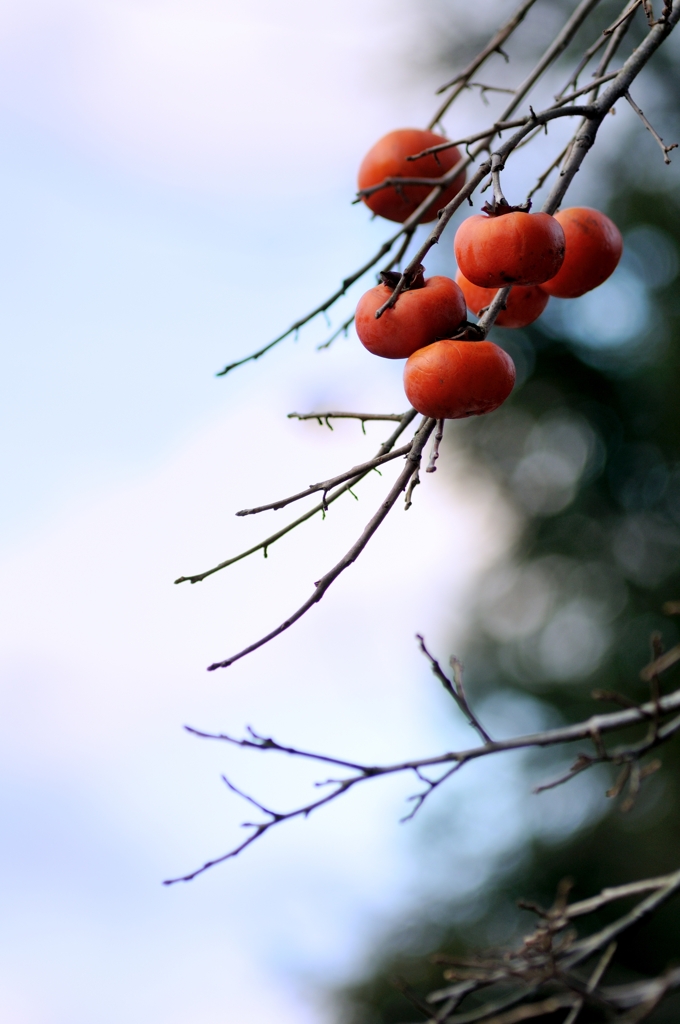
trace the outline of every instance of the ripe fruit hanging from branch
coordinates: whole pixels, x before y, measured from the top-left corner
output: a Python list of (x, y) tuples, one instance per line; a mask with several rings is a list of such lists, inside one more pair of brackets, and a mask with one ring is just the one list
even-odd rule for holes
[(450, 278), (439, 275), (425, 280), (422, 266), (409, 285), (401, 294), (397, 303), (376, 320), (375, 313), (389, 298), (401, 275), (395, 272), (382, 272), (382, 283), (365, 293), (360, 300), (356, 312), (356, 331), (362, 343), (371, 353), (391, 359), (406, 358), (418, 349), (442, 338), (450, 337), (456, 333), (466, 316), (466, 302), (460, 287)]
[[(495, 321), (496, 325), (508, 328), (520, 328), (530, 325), (541, 315), (549, 301), (549, 296), (539, 285), (532, 286), (514, 286), (506, 301), (506, 306), (498, 315)], [(467, 280), (459, 270), (455, 279), (464, 294), (468, 309), (477, 316), (490, 305), (496, 294), (496, 288), (482, 288)]]
[[(445, 150), (435, 156), (429, 155), (415, 162), (409, 162), (406, 157), (413, 156), (430, 147), (438, 145), (447, 141), (444, 137), (431, 131), (418, 129), (399, 129), (386, 134), (367, 153), (360, 167), (358, 177), (358, 191), (369, 189), (391, 178), (420, 179), (432, 179), (432, 184), (400, 184), (383, 188), (362, 197), (365, 204), (377, 215), (402, 224), (429, 195), (437, 181), (461, 160), (460, 152), (454, 147)], [(422, 223), (436, 219), (437, 210), (447, 205), (461, 189), (465, 182), (465, 173), (463, 170), (438, 198), (431, 208), (422, 218)]]
[(595, 209), (584, 207), (572, 207), (559, 212), (554, 216), (564, 231), (566, 246), (564, 261), (556, 275), (544, 283), (543, 288), (550, 295), (562, 298), (576, 298), (599, 286), (612, 274), (619, 262), (624, 247), (620, 231), (610, 218)]
[(562, 227), (554, 217), (544, 213), (531, 214), (511, 207), (502, 207), (494, 213), (474, 215), (466, 219), (459, 227), (454, 240), (454, 251), (460, 271), (472, 283), (483, 288), (498, 288), (508, 285), (535, 285), (547, 281), (556, 275), (564, 261), (565, 239)]
[(515, 366), (510, 356), (498, 346), (488, 341), (472, 341), (447, 339), (417, 350), (407, 361), (404, 372), (404, 386), (408, 400), (417, 411), (434, 419), (457, 419), (491, 412), (500, 406), (511, 393), (515, 380)]
[[(667, 163), (669, 150), (631, 99), (629, 87), (680, 19), (680, 0), (665, 0), (655, 21), (650, 2), (627, 4), (608, 29), (597, 34), (556, 98), (551, 78), (546, 109), (526, 107), (528, 95), (557, 60), (569, 59), (570, 44), (592, 12), (601, 18), (597, 0), (574, 0), (567, 7), (567, 19), (532, 71), (508, 69), (509, 101), (488, 125), (481, 124), (458, 144), (467, 148), (463, 159), (451, 145), (434, 156), (407, 161), (443, 138), (430, 132), (395, 131), (378, 142), (364, 162), (359, 176), (360, 197), (375, 213), (397, 222), (379, 248), (312, 310), (264, 346), (225, 367), (223, 373), (260, 357), (344, 298), (355, 283), (378, 267), (392, 273), (361, 300), (356, 319), (358, 333), (369, 350), (391, 358), (407, 357), (404, 386), (413, 407), (402, 413), (317, 412), (300, 416), (329, 426), (332, 418), (393, 421), (389, 433), (373, 457), (283, 498), (236, 514), (265, 514), (317, 495), (321, 500), (282, 527), (278, 523), (268, 537), (201, 573), (177, 579), (197, 583), (255, 553), (264, 552), (315, 516), (323, 515), (375, 471), (398, 459), (399, 472), (356, 540), (335, 565), (317, 579), (308, 599), (275, 627), (231, 656), (211, 663), (210, 670), (227, 667), (275, 640), (315, 607), (338, 578), (357, 561), (387, 517), (402, 501), (410, 509), (426, 444), (434, 438), (426, 473), (434, 471), (445, 418), (460, 418), (494, 412), (512, 391), (516, 371), (508, 355), (485, 338), (494, 325), (524, 327), (539, 315), (551, 294), (572, 298), (600, 285), (615, 268), (621, 253), (620, 236), (609, 220), (593, 211), (558, 210), (608, 114), (625, 97), (660, 144)], [(595, 937), (564, 937), (569, 908), (561, 894), (553, 909), (540, 913), (540, 928), (520, 948), (515, 961), (488, 962), (488, 972), (474, 970), (471, 989), (467, 970), (462, 993), (444, 989), (442, 1008), (425, 1009), (425, 1016), (517, 1020), (560, 1012), (562, 1021), (599, 1011), (621, 1020), (641, 1020), (679, 980), (670, 972), (652, 980), (620, 987), (620, 1003), (612, 986), (599, 986), (615, 946), (610, 923)], [(413, 771), (424, 788), (414, 796), (413, 811), (467, 760), (499, 750), (470, 711), (457, 670), (450, 681), (420, 642), (435, 674), (484, 741), (479, 748), (380, 768), (298, 751), (250, 731), (246, 739), (211, 736), (244, 747), (283, 752), (323, 761), (343, 770), (341, 779), (289, 813), (276, 813), (246, 796), (263, 814), (244, 841), (181, 878), (187, 881), (208, 868), (232, 858), (280, 822), (309, 815), (366, 778)], [(581, 729), (568, 725), (558, 737), (514, 737), (506, 749), (585, 738), (596, 745), (592, 755), (579, 755), (571, 771), (554, 785), (605, 759), (625, 768), (615, 791), (628, 782), (631, 798), (655, 762), (639, 768), (640, 755), (678, 731), (675, 715), (680, 705), (679, 693), (659, 697), (657, 656), (650, 667), (656, 688), (651, 703), (600, 716), (594, 737), (591, 718)], [(578, 118), (572, 140), (560, 154), (555, 146), (549, 166), (527, 194), (530, 199), (554, 172), (559, 172), (540, 214), (528, 214), (528, 206), (512, 209), (501, 195), (500, 176), (509, 160), (544, 127), (561, 118)], [(456, 240), (463, 292), (480, 323), (456, 330), (466, 311), (453, 282), (441, 278), (418, 282), (418, 271), (456, 212), (483, 184), (490, 173), (494, 199), (488, 215), (466, 220)], [(503, 51), (505, 40), (520, 26), (535, 0), (521, 0), (521, 6), (472, 62), (443, 88), (446, 94), (429, 123), (439, 125), (457, 97), (472, 87), (490, 89), (473, 78), (483, 63)], [(622, 724), (649, 725), (645, 740), (609, 751), (600, 736), (608, 716)], [(642, 906), (680, 891), (680, 877), (675, 873), (636, 890), (646, 894)], [(633, 18), (641, 22), (643, 9), (650, 21), (615, 71), (608, 70), (620, 46), (633, 38), (625, 34)], [(510, 993), (480, 1009), (478, 991), (495, 979)], [(587, 987), (570, 971), (597, 953), (603, 953)], [(438, 222), (423, 236), (416, 226), (439, 215)], [(469, 994), (477, 1004), (458, 1013), (458, 1002)], [(353, 323), (342, 313), (343, 322), (323, 348)], [(598, 911), (611, 897), (611, 888), (595, 901)], [(536, 986), (537, 976), (548, 997), (543, 1002)], [(629, 898), (632, 888), (623, 885), (620, 898)], [(579, 85), (579, 76), (590, 72), (586, 85)], [(525, 980), (524, 993), (515, 986)]]
[[(680, 3), (669, 4), (617, 70), (608, 70), (640, 5), (628, 5), (624, 13), (590, 46), (558, 97), (545, 108), (520, 110), (530, 92), (567, 47), (596, 6), (598, 0), (580, 0), (532, 71), (512, 91), (511, 99), (491, 124), (456, 142), (467, 149), (462, 158), (452, 143), (429, 131), (406, 129), (391, 133), (374, 146), (360, 172), (360, 196), (370, 208), (401, 224), (359, 268), (343, 278), (334, 292), (266, 345), (225, 367), (220, 375), (259, 358), (346, 296), (350, 287), (388, 256), (385, 272), (406, 263), (387, 299), (373, 314), (376, 321), (397, 311), (417, 288), (412, 288), (420, 268), (459, 208), (490, 178), (494, 195), (483, 216), (469, 218), (459, 229), (455, 245), (462, 273), (473, 285), (498, 290), (478, 322), (412, 352), (405, 367), (405, 388), (414, 406), (398, 416), (341, 412), (313, 413), (320, 423), (336, 416), (396, 420), (398, 424), (380, 448), (375, 458), (281, 500), (249, 510), (249, 514), (280, 508), (320, 491), (320, 503), (255, 545), (203, 572), (177, 579), (195, 583), (271, 545), (331, 505), (387, 460), (406, 456), (401, 473), (356, 542), (333, 568), (317, 581), (312, 595), (277, 627), (232, 656), (212, 663), (209, 670), (227, 667), (276, 638), (316, 605), (336, 579), (356, 560), (403, 493), (409, 509), (424, 447), (436, 428), (429, 470), (433, 468), (441, 431), (436, 421), (491, 412), (508, 397), (514, 382), (514, 364), (502, 350), (485, 339), (499, 316), (508, 310), (513, 288), (537, 286), (558, 276), (564, 257), (565, 235), (555, 215), (607, 116), (621, 98), (630, 101), (630, 86), (680, 19)], [(572, 141), (553, 159), (522, 207), (511, 207), (501, 192), (500, 177), (507, 163), (540, 129), (561, 118), (578, 118)], [(438, 124), (461, 92), (475, 84), (473, 75), (519, 25), (535, 0), (523, 0), (522, 6), (468, 67), (443, 88), (452, 90), (429, 123)], [(560, 172), (539, 214), (528, 214), (528, 201), (558, 167)], [(605, 48), (587, 85), (578, 87), (578, 78), (590, 59)], [(424, 415), (409, 442), (395, 447), (419, 411)], [(437, 222), (421, 241), (416, 226), (437, 217)], [(351, 325), (353, 315), (336, 330), (326, 345)], [(633, 105), (648, 130), (662, 143), (640, 111)], [(463, 185), (465, 168), (470, 167), (469, 180)], [(418, 244), (412, 256), (408, 252), (414, 239)], [(409, 347), (423, 340), (411, 337)], [(671, 147), (661, 144), (666, 158)], [(427, 144), (435, 143), (436, 157)]]

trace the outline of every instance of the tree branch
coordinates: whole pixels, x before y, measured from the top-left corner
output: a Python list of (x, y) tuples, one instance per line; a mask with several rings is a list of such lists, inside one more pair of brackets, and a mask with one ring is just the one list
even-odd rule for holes
[[(598, 756), (580, 755), (578, 761), (582, 770), (597, 763), (634, 764), (650, 749), (666, 742), (680, 730), (680, 713), (643, 740), (606, 751), (600, 737), (648, 722), (656, 716), (665, 718), (680, 710), (680, 689), (646, 704), (605, 714), (597, 714), (579, 723), (493, 742), (471, 710), (464, 691), (459, 661), (453, 658), (454, 680), (448, 678), (426, 647), (423, 638), (418, 636), (420, 648), (428, 659), (433, 672), (484, 741), (482, 746), (386, 765), (369, 765), (281, 744), (270, 737), (263, 737), (249, 727), (247, 738), (237, 738), (225, 733), (211, 733), (185, 726), (192, 735), (254, 750), (272, 751), (345, 769), (352, 774), (342, 779), (331, 779), (316, 784), (334, 787), (322, 799), (314, 800), (286, 813), (264, 810), (271, 820), (247, 825), (255, 830), (251, 836), (224, 855), (188, 875), (170, 881), (189, 880), (213, 865), (235, 856), (275, 825), (295, 817), (305, 817), (362, 782), (379, 777), (413, 773), (427, 787), (409, 798), (415, 807), (403, 821), (414, 816), (431, 793), (468, 762), (494, 754), (523, 749), (558, 746), (586, 739), (597, 739)], [(571, 917), (590, 913), (609, 901), (660, 888), (656, 880), (649, 880), (632, 889), (607, 889), (597, 898), (600, 903), (586, 901), (572, 905)], [(579, 945), (573, 947), (576, 963), (588, 958), (596, 948), (606, 945), (614, 936), (607, 933), (600, 946), (591, 944), (592, 948)], [(276, 632), (229, 660), (228, 665), (280, 632)], [(426, 771), (433, 768), (445, 769), (437, 778), (430, 778)]]
[[(268, 537), (254, 546), (202, 573), (190, 576), (181, 576), (173, 582), (177, 584), (184, 582), (196, 583), (258, 551), (263, 550), (266, 558), (268, 547), (300, 525), (311, 518), (319, 512), (324, 513), (328, 506), (357, 484), (369, 472), (351, 479), (332, 493), (325, 497), (325, 501), (318, 504), (294, 521)], [(377, 457), (390, 451), (398, 438), (417, 415), (416, 409), (409, 409), (401, 418), (399, 424), (391, 436), (380, 447)]]
[(415, 435), (409, 452), (406, 457), (406, 465), (387, 496), (356, 542), (337, 564), (315, 584), (315, 591), (301, 607), (275, 629), (257, 641), (231, 657), (207, 666), (209, 671), (227, 667), (264, 645), (286, 630), (308, 612), (322, 597), (338, 576), (356, 560), (398, 499), (399, 495), (407, 488), (410, 480), (418, 470), (423, 448), (436, 424), (436, 420), (424, 418)]
[(633, 100), (629, 92), (625, 92), (624, 97), (635, 112), (639, 117), (647, 129), (651, 134), (662, 150), (664, 162), (668, 165), (671, 161), (668, 155), (670, 151), (678, 147), (678, 142), (667, 146), (661, 137), (656, 131), (648, 120), (643, 112)]
[[(479, 153), (488, 148), (492, 140), (492, 135), (481, 143), (474, 153), (462, 159), (441, 181), (402, 225), (359, 270), (347, 277), (332, 295), (266, 345), (247, 356), (226, 366), (216, 375), (221, 376), (246, 363), (256, 360), (320, 314), (327, 311), (358, 280), (386, 255), (401, 236), (411, 234), (451, 181), (473, 161)], [(600, 0), (582, 0), (535, 68), (514, 93), (513, 98), (501, 117), (502, 121), (507, 120), (537, 81), (564, 50), (590, 12)], [(497, 35), (506, 39), (522, 20), (535, 0), (527, 0)], [(502, 43), (497, 43), (490, 49), (492, 41), (470, 65), (466, 81), (491, 53), (498, 50)], [(449, 98), (431, 122), (432, 127), (464, 87), (462, 83), (461, 89)], [(442, 229), (460, 204), (445, 206), (445, 219)], [(475, 186), (465, 194), (465, 199), (484, 178), (487, 171), (480, 176), (475, 175)], [(426, 253), (438, 240), (440, 231), (425, 249)]]
[(409, 443), (386, 454), (377, 457), (367, 462), (354, 467), (332, 478), (309, 486), (307, 489), (289, 497), (261, 506), (242, 510), (236, 513), (237, 517), (242, 517), (255, 514), (269, 510), (277, 510), (320, 491), (327, 492), (349, 478), (362, 477), (368, 472), (395, 459), (408, 454), (413, 442)]
[(331, 419), (357, 419), (364, 423), (370, 421), (401, 421), (403, 414), (382, 414), (368, 413), (336, 412), (333, 411), (329, 412), (325, 412), (301, 414), (295, 412), (288, 414), (288, 418), (294, 418), (302, 421), (316, 419), (320, 425), (326, 425), (329, 429), (333, 429), (331, 425), (328, 421)]

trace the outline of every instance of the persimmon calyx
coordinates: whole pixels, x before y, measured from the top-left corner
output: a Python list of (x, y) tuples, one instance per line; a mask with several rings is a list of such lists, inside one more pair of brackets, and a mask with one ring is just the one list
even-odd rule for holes
[(491, 217), (496, 217), (515, 212), (529, 212), (532, 205), (531, 200), (519, 205), (511, 205), (504, 199), (499, 201), (494, 200), (490, 203), (486, 201), (482, 208), (482, 212)]
[(380, 277), (381, 283), (394, 290), (402, 279), (402, 276), (406, 276), (402, 291), (421, 289), (425, 286), (424, 274), (425, 270), (424, 266), (421, 264), (404, 275), (397, 271), (380, 271)]
[(453, 340), (459, 340), (475, 342), (484, 341), (486, 336), (482, 328), (472, 322), (465, 320), (453, 336)]

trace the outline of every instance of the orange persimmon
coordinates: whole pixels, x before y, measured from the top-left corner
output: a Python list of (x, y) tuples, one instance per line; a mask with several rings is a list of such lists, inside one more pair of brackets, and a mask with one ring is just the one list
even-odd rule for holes
[(481, 214), (470, 216), (458, 228), (454, 241), (454, 250), (459, 269), (469, 281), (481, 287), (502, 287), (506, 285), (529, 285), (540, 284), (555, 276), (564, 261), (565, 239), (563, 230), (556, 218), (544, 213), (532, 214), (510, 208), (510, 212), (502, 211), (491, 215)]
[(409, 288), (400, 294), (395, 305), (384, 312), (378, 320), (374, 314), (389, 298), (400, 275), (396, 273), (385, 273), (386, 283), (380, 284), (366, 292), (359, 301), (355, 319), (356, 331), (363, 345), (373, 354), (393, 359), (406, 358), (418, 349), (430, 344), (440, 338), (446, 338), (454, 334), (465, 319), (466, 305), (462, 291), (452, 279), (440, 275), (425, 280), (420, 273)]
[(612, 220), (597, 210), (585, 207), (574, 207), (560, 211), (554, 216), (564, 231), (566, 242), (565, 258), (559, 271), (542, 286), (548, 294), (562, 298), (576, 298), (599, 286), (613, 273), (621, 257), (623, 246), (622, 234)]
[[(540, 285), (513, 287), (506, 301), (506, 308), (499, 313), (495, 321), (496, 325), (508, 328), (522, 328), (532, 323), (542, 314), (550, 298)], [(459, 269), (455, 279), (464, 294), (468, 309), (477, 316), (482, 309), (489, 306), (497, 292), (496, 288), (482, 288), (467, 280)]]
[(404, 372), (404, 386), (407, 398), (421, 414), (438, 419), (455, 419), (488, 413), (499, 407), (511, 393), (515, 380), (515, 366), (510, 356), (498, 346), (488, 341), (479, 342), (447, 339), (417, 350), (408, 360)]
[[(444, 137), (428, 130), (412, 129), (401, 129), (390, 132), (383, 137), (371, 148), (362, 161), (358, 176), (358, 189), (362, 190), (379, 184), (387, 178), (398, 177), (439, 179), (462, 159), (459, 150), (453, 147), (443, 150), (435, 156), (429, 155), (415, 161), (407, 161), (407, 157), (447, 141)], [(403, 223), (432, 191), (433, 185), (405, 185), (397, 187), (390, 186), (363, 197), (364, 203), (376, 214), (389, 220)], [(423, 217), (423, 223), (436, 219), (438, 210), (445, 206), (459, 191), (465, 183), (465, 172), (461, 171)]]

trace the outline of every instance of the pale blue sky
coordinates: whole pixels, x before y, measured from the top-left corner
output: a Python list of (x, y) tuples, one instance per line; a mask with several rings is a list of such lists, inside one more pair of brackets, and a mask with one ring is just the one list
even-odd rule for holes
[[(0, 14), (0, 388), (2, 575), (0, 669), (2, 802), (0, 1008), (6, 1024), (239, 1024), (320, 1022), (328, 1018), (309, 998), (320, 977), (347, 975), (389, 917), (441, 883), (464, 888), (482, 876), (490, 849), (508, 849), (528, 827), (545, 828), (545, 804), (528, 804), (511, 767), (491, 786), (481, 765), (450, 796), (456, 854), (418, 871), (419, 830), (396, 825), (411, 785), (388, 785), (266, 839), (258, 849), (188, 886), (163, 889), (159, 881), (221, 852), (238, 837), (243, 810), (218, 779), (225, 768), (244, 786), (284, 806), (319, 776), (189, 739), (181, 724), (241, 732), (248, 722), (285, 740), (367, 759), (399, 757), (466, 741), (416, 650), (412, 634), (423, 629), (444, 659), (464, 627), (466, 596), (479, 571), (510, 544), (516, 523), (481, 482), (442, 473), (426, 479), (407, 518), (398, 510), (363, 558), (298, 628), (228, 672), (207, 676), (205, 666), (285, 618), (361, 530), (379, 501), (390, 472), (306, 532), (198, 587), (172, 587), (175, 576), (207, 567), (279, 525), (233, 518), (235, 509), (288, 492), (364, 458), (385, 436), (384, 426), (340, 425), (334, 433), (286, 420), (287, 411), (335, 405), (395, 412), (405, 407), (398, 364), (374, 360), (350, 336), (317, 356), (313, 346), (329, 333), (322, 321), (263, 360), (222, 381), (213, 375), (225, 362), (261, 344), (321, 298), (383, 238), (386, 229), (350, 202), (358, 160), (375, 136), (397, 125), (424, 122), (433, 104), (430, 89), (385, 71), (412, 38), (409, 9), (350, 3), (280, 5), (262, 0), (247, 16), (232, 2), (103, 3), (8, 0)], [(429, 264), (440, 271), (451, 266), (444, 242)], [(564, 794), (574, 822), (584, 797)], [(518, 727), (532, 727), (531, 709), (520, 709)]]

